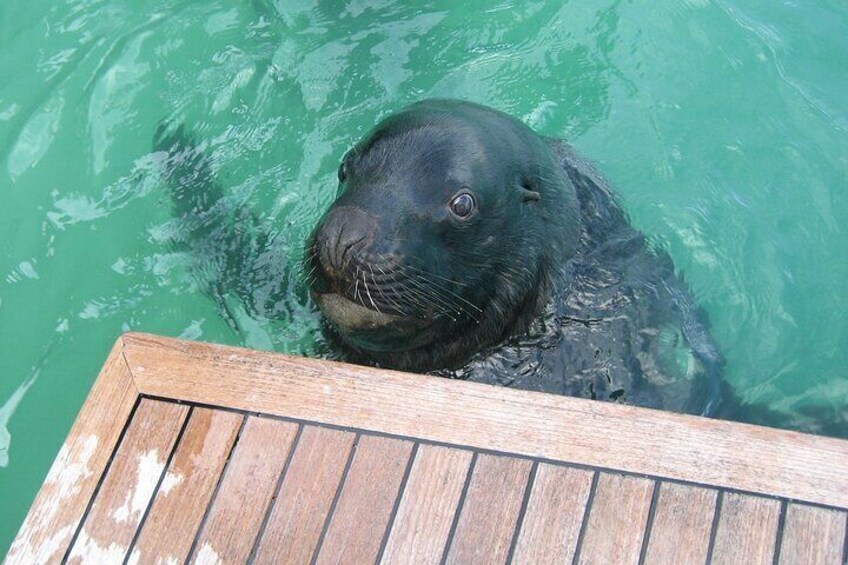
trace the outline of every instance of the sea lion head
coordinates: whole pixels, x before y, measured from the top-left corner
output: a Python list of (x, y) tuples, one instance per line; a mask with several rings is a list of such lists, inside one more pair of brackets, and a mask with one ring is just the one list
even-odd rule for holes
[(553, 272), (573, 254), (581, 230), (578, 206), (574, 188), (544, 140), (519, 121), (497, 111), (471, 103), (451, 100), (428, 100), (413, 105), (383, 120), (343, 157), (338, 173), (340, 194), (315, 229), (308, 242), (307, 257), (311, 294), (330, 326), (352, 352), (380, 365), (409, 370), (426, 370), (458, 365), (479, 349), (523, 328), (547, 301)]

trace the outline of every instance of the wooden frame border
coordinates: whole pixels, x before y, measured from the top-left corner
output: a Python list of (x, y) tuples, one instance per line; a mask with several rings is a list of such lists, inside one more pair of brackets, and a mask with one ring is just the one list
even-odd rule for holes
[(479, 449), (504, 452), (750, 492), (844, 508), (848, 506), (848, 441), (621, 405), (382, 370), (339, 363), (129, 333), (123, 337), (125, 356), (140, 394), (220, 406)]
[(128, 332), (117, 340), (6, 558), (8, 563), (50, 561), (69, 544), (97, 491), (140, 397), (147, 396), (261, 413), (310, 422), (560, 462), (789, 499), (839, 508), (848, 508), (848, 441), (633, 407), (331, 362)]

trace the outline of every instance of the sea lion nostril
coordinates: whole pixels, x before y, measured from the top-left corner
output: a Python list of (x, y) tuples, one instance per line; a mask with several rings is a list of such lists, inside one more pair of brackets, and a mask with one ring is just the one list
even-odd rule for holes
[(359, 208), (347, 206), (332, 209), (317, 231), (315, 242), (318, 258), (327, 273), (336, 277), (341, 277), (350, 263), (372, 241), (376, 227), (376, 219), (367, 212)]

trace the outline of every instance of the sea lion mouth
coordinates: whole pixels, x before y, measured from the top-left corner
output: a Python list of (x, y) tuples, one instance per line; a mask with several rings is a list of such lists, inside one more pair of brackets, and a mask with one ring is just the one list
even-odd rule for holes
[(313, 297), (324, 314), (341, 329), (351, 331), (376, 330), (397, 322), (410, 319), (409, 317), (402, 316), (380, 312), (357, 303), (335, 292), (313, 293)]
[(434, 339), (433, 319), (385, 313), (367, 307), (353, 301), (340, 294), (332, 292), (321, 293), (313, 292), (312, 296), (326, 318), (336, 329), (343, 340), (356, 348), (372, 351), (404, 351), (425, 345)]

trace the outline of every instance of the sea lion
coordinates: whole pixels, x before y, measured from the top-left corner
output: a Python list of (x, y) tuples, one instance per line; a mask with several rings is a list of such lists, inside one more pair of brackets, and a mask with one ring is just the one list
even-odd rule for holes
[(328, 332), (351, 361), (411, 371), (427, 372), (523, 388), (710, 415), (719, 404), (722, 358), (686, 285), (676, 274), (668, 254), (652, 248), (627, 219), (605, 180), (565, 142), (540, 136), (518, 120), (493, 109), (464, 101), (435, 99), (418, 102), (383, 120), (344, 156), (338, 171), (340, 193), (308, 240), (306, 257), (311, 295), (325, 317)]

